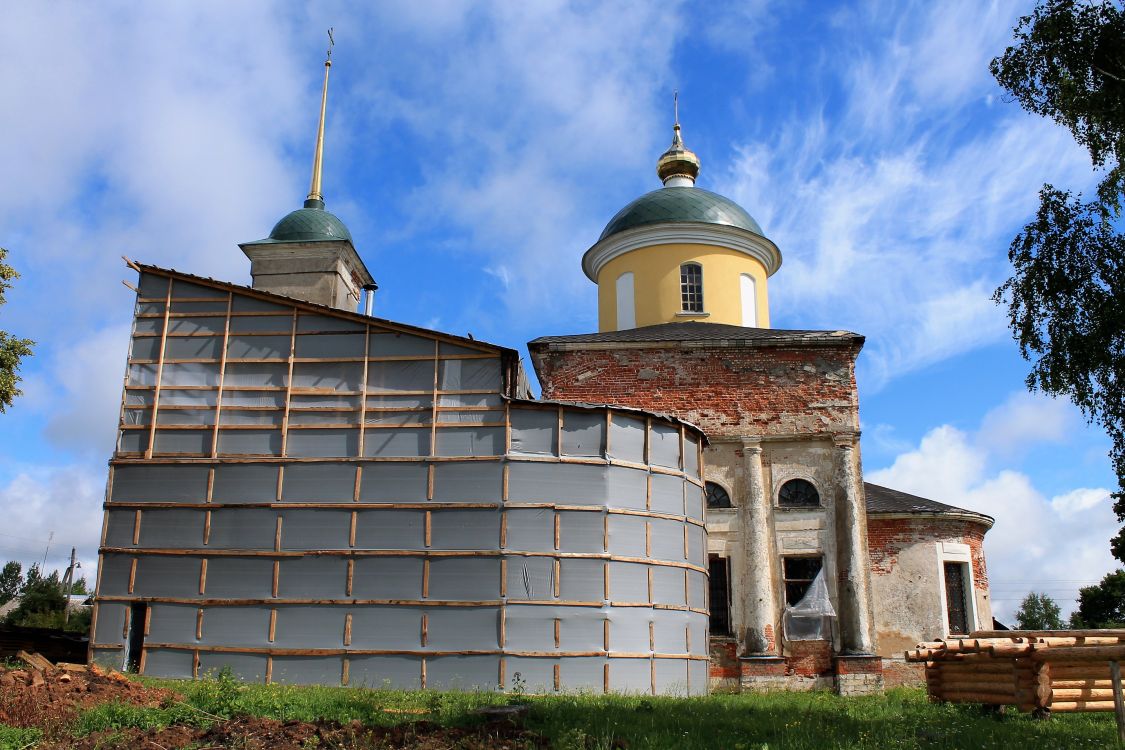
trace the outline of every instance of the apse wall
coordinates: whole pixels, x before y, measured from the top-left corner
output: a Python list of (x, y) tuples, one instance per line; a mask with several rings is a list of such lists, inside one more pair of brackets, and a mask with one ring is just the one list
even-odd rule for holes
[(506, 350), (330, 311), (235, 287), (145, 272), (141, 280), (118, 452), (111, 464), (91, 652), (93, 660), (119, 668), (130, 660), (148, 676), (197, 677), (227, 667), (247, 681), (470, 689), (586, 690), (692, 694), (707, 690), (707, 589), (699, 433), (691, 426), (635, 411), (508, 399)]

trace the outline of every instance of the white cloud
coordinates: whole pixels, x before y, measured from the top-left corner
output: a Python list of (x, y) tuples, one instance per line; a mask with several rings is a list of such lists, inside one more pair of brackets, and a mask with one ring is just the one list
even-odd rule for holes
[[(1015, 395), (988, 414), (973, 435), (946, 425), (929, 431), (916, 447), (898, 456), (889, 467), (865, 473), (866, 480), (995, 517), (995, 525), (986, 535), (985, 544), (994, 615), (1003, 621), (1010, 621), (1021, 600), (1029, 591), (1041, 591), (1055, 598), (1067, 615), (1074, 606), (1078, 588), (1094, 583), (1117, 566), (1108, 547), (1119, 526), (1111, 506), (1109, 490), (1102, 488), (1078, 488), (1047, 498), (1024, 472), (992, 466), (1016, 448), (1063, 440), (1074, 419), (1051, 400)], [(1047, 429), (1037, 424), (1035, 415), (1046, 415)], [(1015, 434), (1021, 425), (1029, 431), (1023, 435)]]
[(1080, 421), (1077, 409), (1067, 401), (1050, 397), (1040, 393), (1016, 391), (1004, 403), (985, 413), (976, 437), (977, 444), (985, 453), (1007, 457), (1018, 453), (1022, 448), (1039, 443), (1060, 443)]
[(716, 177), (719, 191), (731, 195), (752, 212), (786, 257), (782, 270), (770, 281), (775, 325), (791, 327), (852, 328), (869, 337), (860, 372), (865, 388), (877, 389), (897, 376), (1008, 337), (1003, 311), (990, 300), (992, 292), (1010, 272), (1003, 253), (1015, 231), (1033, 214), (1038, 186), (1048, 181), (1080, 187), (1091, 180), (1088, 158), (1063, 128), (1025, 114), (1012, 103), (1005, 112), (982, 117), (984, 99), (998, 89), (987, 70), (990, 57), (1004, 49), (1016, 10), (1003, 4), (958, 0), (943, 4), (874, 3), (841, 12), (841, 29), (862, 30), (862, 45), (849, 33), (832, 40), (812, 78), (823, 87), (836, 80), (839, 93), (785, 121), (774, 124), (765, 137), (743, 139), (732, 168)]
[(97, 558), (106, 475), (104, 470), (96, 471), (80, 465), (38, 466), (24, 466), (5, 486), (0, 486), (0, 514), (4, 519), (4, 527), (0, 534), (0, 561), (15, 560), (23, 562), (25, 570), (32, 563), (42, 563), (46, 551), (46, 570), (63, 569), (67, 566), (71, 547), (75, 547), (82, 566), (82, 573), (92, 582), (96, 572)]

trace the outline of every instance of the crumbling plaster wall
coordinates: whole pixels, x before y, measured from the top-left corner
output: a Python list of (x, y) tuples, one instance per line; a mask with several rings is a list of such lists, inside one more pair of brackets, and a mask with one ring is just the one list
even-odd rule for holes
[(942, 566), (944, 545), (965, 545), (970, 549), (976, 622), (969, 626), (991, 627), (992, 617), (989, 585), (983, 550), (983, 540), (987, 527), (984, 523), (938, 516), (870, 516), (868, 525), (876, 624), (880, 654), (886, 657), (901, 657), (903, 650), (914, 648), (917, 643), (942, 637), (947, 634), (943, 604)]

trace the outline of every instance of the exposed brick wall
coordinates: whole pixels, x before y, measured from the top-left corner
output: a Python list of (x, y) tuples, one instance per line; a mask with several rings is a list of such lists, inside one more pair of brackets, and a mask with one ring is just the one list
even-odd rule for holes
[(858, 429), (858, 403), (854, 365), (860, 347), (852, 342), (836, 346), (728, 347), (607, 349), (552, 352), (547, 345), (537, 345), (530, 349), (544, 398), (624, 405), (675, 415), (699, 425), (710, 437), (827, 432)]
[(791, 641), (787, 643), (785, 656), (788, 669), (793, 674), (804, 676), (813, 676), (834, 673), (832, 646), (831, 641), (817, 640), (809, 641)]
[(987, 529), (983, 524), (960, 519), (945, 519), (929, 517), (915, 518), (882, 518), (876, 515), (869, 515), (867, 520), (868, 534), (868, 543), (873, 575), (883, 575), (891, 573), (897, 565), (897, 556), (903, 549), (914, 544), (944, 541), (964, 543), (969, 546), (972, 560), (974, 582), (977, 589), (988, 592), (989, 584), (983, 548), (984, 537)]
[(712, 637), (709, 644), (709, 653), (710, 657), (709, 674), (712, 682), (723, 680), (737, 680), (740, 675), (739, 661), (737, 655), (737, 644), (736, 639)]

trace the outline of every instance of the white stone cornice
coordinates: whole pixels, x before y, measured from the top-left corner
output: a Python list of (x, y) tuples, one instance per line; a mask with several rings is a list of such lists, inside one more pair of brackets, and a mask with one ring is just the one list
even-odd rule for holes
[(667, 222), (645, 225), (614, 234), (600, 241), (587, 250), (583, 257), (582, 266), (587, 277), (596, 282), (598, 273), (611, 260), (634, 250), (661, 245), (680, 244), (694, 244), (715, 246), (742, 252), (756, 259), (765, 267), (767, 276), (773, 275), (780, 267), (782, 260), (781, 253), (775, 244), (769, 239), (744, 229), (727, 225), (693, 222)]

